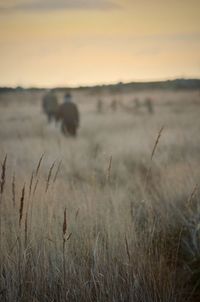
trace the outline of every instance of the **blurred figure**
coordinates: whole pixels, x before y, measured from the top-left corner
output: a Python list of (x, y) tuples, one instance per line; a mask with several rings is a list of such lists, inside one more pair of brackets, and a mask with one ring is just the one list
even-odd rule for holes
[(97, 104), (97, 113), (102, 113), (103, 109), (103, 101), (100, 99), (98, 99)]
[(139, 111), (140, 107), (140, 103), (138, 98), (136, 96), (133, 101), (134, 111), (137, 113)]
[(152, 114), (154, 113), (154, 107), (152, 101), (153, 100), (149, 97), (147, 97), (145, 101), (145, 104), (149, 113)]
[(77, 107), (75, 103), (72, 102), (72, 98), (70, 93), (66, 93), (64, 97), (64, 101), (59, 107), (57, 113), (57, 120), (61, 120), (61, 130), (64, 135), (66, 135), (68, 134), (72, 136), (76, 136), (78, 127), (79, 127), (79, 120), (80, 120), (79, 116), (79, 112)]
[(72, 102), (72, 98), (70, 93), (66, 93), (64, 96), (64, 103)]
[(49, 90), (45, 96), (44, 96), (42, 100), (42, 104), (43, 112), (47, 115), (47, 119), (49, 123), (55, 118), (57, 113), (58, 107), (58, 101), (56, 96), (54, 92), (50, 90)]
[(110, 106), (112, 111), (115, 112), (117, 109), (117, 102), (114, 98), (111, 102)]

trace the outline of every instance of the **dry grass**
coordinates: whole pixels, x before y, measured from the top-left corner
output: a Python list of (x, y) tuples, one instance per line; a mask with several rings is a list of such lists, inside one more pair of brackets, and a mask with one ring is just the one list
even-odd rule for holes
[[(121, 107), (116, 113), (105, 109), (103, 114), (96, 114), (96, 96), (85, 93), (74, 93), (81, 111), (81, 127), (77, 139), (65, 138), (60, 134), (59, 125), (47, 124), (40, 107), (40, 94), (4, 95), (6, 102), (1, 102), (0, 137), (1, 182), (0, 217), (0, 301), (71, 301), (139, 301), (144, 302), (163, 301), (199, 301), (200, 295), (199, 285), (200, 279), (200, 230), (199, 226), (200, 136), (200, 101), (198, 92), (169, 92), (155, 91), (123, 95), (122, 102), (129, 107), (135, 95), (142, 100), (149, 94), (154, 98), (155, 114), (150, 116), (144, 106), (138, 113), (122, 111)], [(108, 109), (112, 98), (111, 94), (104, 94), (104, 104)], [(165, 125), (164, 131), (159, 130)]]

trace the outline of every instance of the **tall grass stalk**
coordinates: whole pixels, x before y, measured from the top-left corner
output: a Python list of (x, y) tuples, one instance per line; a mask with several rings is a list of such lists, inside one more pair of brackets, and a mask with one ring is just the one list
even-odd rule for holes
[(65, 252), (66, 238), (67, 226), (66, 211), (66, 207), (64, 210), (63, 226), (62, 232), (63, 244), (63, 252), (62, 250), (63, 254), (63, 273), (64, 289), (66, 285), (66, 257)]
[(3, 267), (4, 259), (2, 253), (3, 244), (2, 235), (2, 219), (3, 215), (2, 211), (3, 207), (2, 203), (3, 201), (3, 195), (5, 186), (6, 176), (6, 169), (7, 157), (7, 153), (4, 159), (2, 164), (1, 165), (1, 170), (0, 187), (0, 280), (0, 291), (4, 289), (2, 288), (4, 285), (2, 281), (3, 279), (2, 275), (3, 273)]
[(54, 161), (49, 170), (49, 171), (46, 183), (46, 187), (45, 191), (47, 192), (49, 187), (51, 177), (53, 168), (54, 168), (55, 163)]
[(18, 296), (19, 300), (21, 299), (22, 295), (22, 267), (23, 263), (22, 252), (22, 225), (23, 213), (24, 207), (25, 189), (25, 183), (22, 189), (20, 201), (19, 216), (19, 229), (18, 242), (19, 246), (18, 253), (18, 271), (19, 285)]
[(144, 184), (144, 188), (146, 188), (148, 181), (149, 178), (151, 173), (153, 159), (157, 148), (161, 137), (162, 133), (164, 129), (164, 126), (162, 126), (159, 131), (153, 147), (150, 158), (150, 164), (147, 170), (147, 172), (145, 178)]
[(112, 154), (109, 159), (109, 163), (107, 171), (107, 181), (110, 182), (111, 174), (112, 160)]

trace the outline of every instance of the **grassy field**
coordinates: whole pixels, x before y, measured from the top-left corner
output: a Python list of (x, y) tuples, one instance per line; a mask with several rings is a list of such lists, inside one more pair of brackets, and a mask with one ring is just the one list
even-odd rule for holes
[[(73, 92), (73, 96), (80, 110), (81, 118), (81, 126), (76, 139), (62, 136), (59, 124), (48, 124), (41, 108), (41, 99), (44, 92), (11, 92), (0, 95), (0, 159), (2, 164), (0, 194), (0, 301), (40, 302), (47, 301), (96, 301), (103, 302), (107, 301), (166, 302), (200, 301), (200, 206), (199, 202), (200, 166), (200, 91), (165, 91), (159, 90), (134, 92), (121, 95), (112, 95), (108, 92), (91, 95), (90, 90)], [(154, 114), (149, 113), (143, 102), (148, 95), (152, 98), (154, 106)], [(114, 113), (111, 109), (110, 105), (113, 97), (122, 103)], [(100, 97), (103, 101), (103, 112), (97, 113), (96, 104)], [(141, 104), (138, 110), (134, 110), (134, 98), (138, 97)], [(58, 97), (62, 100), (63, 95), (59, 92)]]

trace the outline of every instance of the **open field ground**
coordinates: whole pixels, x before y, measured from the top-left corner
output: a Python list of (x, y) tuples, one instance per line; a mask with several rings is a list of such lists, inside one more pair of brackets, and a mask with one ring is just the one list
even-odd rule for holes
[[(2, 163), (0, 203), (0, 301), (12, 302), (95, 301), (103, 302), (107, 301), (168, 302), (200, 301), (200, 197), (199, 193), (200, 175), (200, 91), (167, 91), (158, 90), (134, 92), (115, 95), (105, 92), (98, 95), (87, 90), (71, 92), (80, 110), (81, 120), (77, 138), (64, 137), (60, 130), (60, 125), (54, 123), (48, 124), (46, 117), (42, 112), (41, 105), (42, 92), (11, 92), (0, 95), (0, 159)], [(144, 101), (149, 95), (153, 101), (154, 113), (149, 113)], [(102, 113), (97, 113), (96, 102), (100, 97), (103, 101)], [(110, 106), (114, 98), (121, 104), (114, 112)], [(140, 105), (137, 109), (133, 101), (137, 96)], [(64, 96), (58, 92), (59, 101)]]

